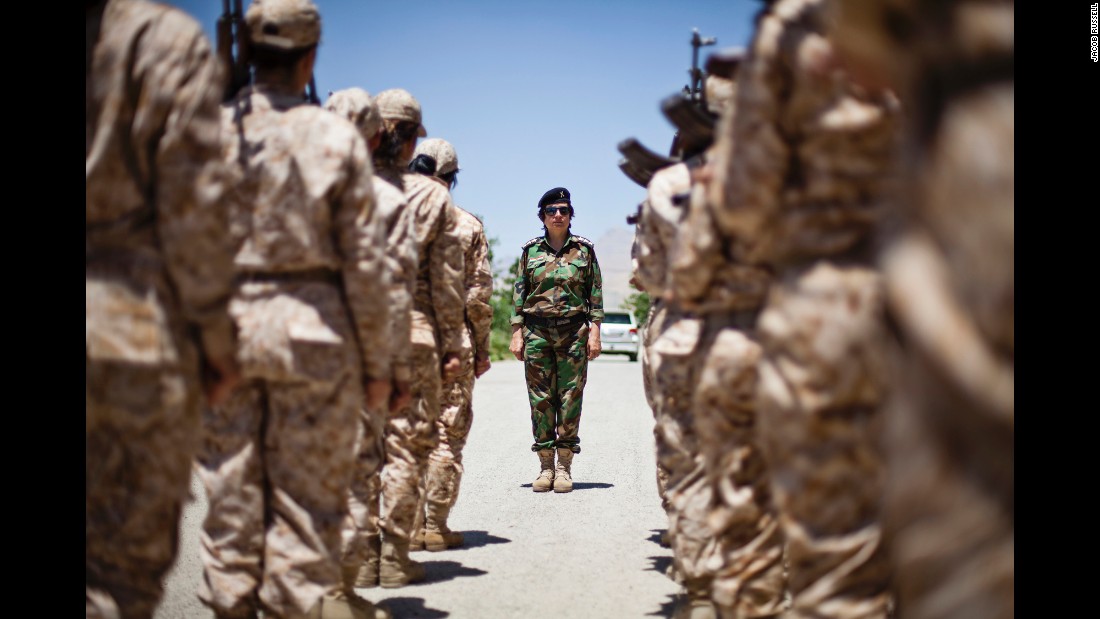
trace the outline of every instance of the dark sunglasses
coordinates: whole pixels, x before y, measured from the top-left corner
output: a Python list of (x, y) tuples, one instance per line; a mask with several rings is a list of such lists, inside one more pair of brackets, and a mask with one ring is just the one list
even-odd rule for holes
[(544, 207), (544, 213), (547, 215), (553, 215), (558, 214), (569, 215), (571, 207), (566, 206), (562, 207)]

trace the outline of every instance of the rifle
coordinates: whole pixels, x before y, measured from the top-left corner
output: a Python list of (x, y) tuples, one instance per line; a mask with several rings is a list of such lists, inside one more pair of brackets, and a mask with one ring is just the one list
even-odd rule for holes
[(664, 157), (647, 148), (634, 138), (629, 138), (618, 143), (618, 149), (624, 157), (619, 163), (620, 169), (631, 179), (641, 186), (646, 187), (655, 172), (660, 169), (676, 163), (676, 160)]
[(714, 120), (707, 107), (705, 83), (705, 75), (699, 66), (699, 48), (714, 45), (718, 40), (714, 37), (701, 37), (697, 28), (693, 28), (690, 43), (692, 47), (692, 65), (689, 71), (689, 83), (682, 88), (682, 95), (674, 95), (662, 101), (661, 108), (667, 119), (678, 128), (670, 148), (670, 156), (686, 159), (689, 154), (706, 148), (713, 140)]
[(250, 83), (251, 77), (247, 55), (247, 38), (244, 33), (246, 28), (243, 13), (242, 0), (222, 0), (223, 12), (216, 23), (217, 52), (228, 72), (228, 78), (223, 98), (223, 102), (233, 99), (239, 91)]
[(693, 28), (692, 38), (690, 42), (692, 46), (692, 65), (689, 75), (689, 83), (683, 90), (690, 100), (698, 104), (706, 110), (706, 95), (704, 85), (704, 73), (699, 67), (699, 47), (714, 45), (718, 40), (714, 37), (701, 37), (697, 28)]

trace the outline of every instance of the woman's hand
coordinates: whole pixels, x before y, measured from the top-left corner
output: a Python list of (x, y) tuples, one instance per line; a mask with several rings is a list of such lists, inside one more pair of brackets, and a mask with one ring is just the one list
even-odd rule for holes
[(587, 354), (589, 360), (593, 360), (601, 354), (602, 350), (602, 346), (600, 336), (600, 323), (592, 323), (590, 328), (587, 346)]
[(523, 360), (524, 344), (522, 333), (522, 325), (515, 325), (513, 328), (513, 333), (509, 348), (510, 352), (515, 356), (517, 360)]

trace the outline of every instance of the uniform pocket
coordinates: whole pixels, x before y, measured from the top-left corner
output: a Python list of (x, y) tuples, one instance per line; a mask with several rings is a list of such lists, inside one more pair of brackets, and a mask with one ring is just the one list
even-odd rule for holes
[(247, 299), (236, 299), (231, 303), (230, 311), (238, 323), (240, 348), (239, 357), (246, 377), (288, 381), (305, 380), (328, 382), (338, 379), (350, 368), (358, 368), (354, 341), (348, 337), (350, 327), (340, 314), (343, 310), (338, 298), (328, 299), (310, 299), (310, 304), (291, 294), (277, 293), (273, 295)]
[(101, 361), (116, 361), (152, 365), (158, 365), (175, 361), (176, 357), (166, 316), (153, 287), (136, 287), (124, 281), (86, 280), (86, 352), (89, 359)]

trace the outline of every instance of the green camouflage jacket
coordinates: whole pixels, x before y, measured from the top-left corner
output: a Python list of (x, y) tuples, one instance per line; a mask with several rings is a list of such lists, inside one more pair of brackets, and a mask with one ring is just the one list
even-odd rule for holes
[(562, 318), (586, 314), (591, 322), (601, 322), (604, 316), (602, 292), (602, 278), (592, 241), (576, 235), (570, 235), (560, 252), (555, 252), (549, 245), (545, 237), (537, 237), (524, 244), (519, 262), (513, 298), (514, 312), (511, 324), (523, 324), (525, 315), (547, 318)]

